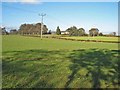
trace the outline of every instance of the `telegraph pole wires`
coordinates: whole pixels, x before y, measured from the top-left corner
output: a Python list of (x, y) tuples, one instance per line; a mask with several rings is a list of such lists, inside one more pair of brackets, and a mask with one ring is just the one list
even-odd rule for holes
[(41, 41), (42, 39), (42, 33), (44, 24), (43, 21), (43, 17), (47, 15), (45, 14), (41, 13), (43, 14), (39, 14), (40, 17), (41, 15)]

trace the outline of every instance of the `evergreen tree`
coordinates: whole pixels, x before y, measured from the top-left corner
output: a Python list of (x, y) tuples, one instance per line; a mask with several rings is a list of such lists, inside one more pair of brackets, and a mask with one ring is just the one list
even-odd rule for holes
[(62, 34), (61, 33), (59, 26), (58, 26), (56, 30), (56, 34), (58, 35)]

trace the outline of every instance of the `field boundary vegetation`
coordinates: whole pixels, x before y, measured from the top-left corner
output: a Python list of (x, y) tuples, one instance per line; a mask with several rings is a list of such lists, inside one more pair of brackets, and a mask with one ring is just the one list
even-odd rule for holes
[[(81, 42), (103, 42), (103, 43), (120, 43), (120, 40), (119, 39), (120, 37), (112, 37), (112, 38), (118, 38), (118, 40), (114, 41), (113, 40), (109, 40), (109, 41), (108, 40), (102, 40), (102, 37), (101, 40), (95, 40), (96, 37), (99, 37), (99, 36), (96, 36), (95, 38), (93, 36), (92, 39), (89, 39), (89, 37), (88, 36), (80, 36), (75, 38), (72, 38), (72, 36), (68, 36), (68, 35), (43, 35), (43, 38), (55, 38), (55, 39), (71, 40), (71, 41), (81, 41)], [(30, 37), (40, 37), (40, 35), (23, 35), (23, 36), (28, 36), (29, 37), (30, 36)], [(80, 39), (81, 37), (83, 38), (83, 37), (88, 38), (88, 39)], [(106, 38), (109, 38), (109, 37), (106, 37)], [(103, 36), (102, 36), (103, 37)], [(91, 38), (91, 37), (90, 37)], [(93, 39), (93, 40), (92, 40)]]

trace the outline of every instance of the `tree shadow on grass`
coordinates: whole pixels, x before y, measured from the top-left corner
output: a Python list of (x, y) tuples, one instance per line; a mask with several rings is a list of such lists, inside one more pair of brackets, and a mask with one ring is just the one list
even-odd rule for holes
[[(91, 77), (88, 75), (91, 75), (92, 81), (91, 79), (92, 86), (90, 87), (95, 88), (106, 88), (113, 87), (111, 88), (117, 87), (120, 82), (120, 81), (117, 80), (120, 80), (120, 73), (118, 69), (118, 65), (120, 62), (119, 60), (118, 62), (118, 59), (119, 55), (118, 55), (120, 52), (119, 50), (103, 50), (93, 49), (87, 50), (81, 49), (83, 50), (74, 50), (69, 57), (70, 58), (72, 63), (69, 67), (72, 72), (70, 76), (68, 78), (68, 82), (67, 80), (65, 87), (67, 88), (72, 86), (70, 85), (74, 80), (76, 75), (79, 71), (80, 70), (83, 68), (85, 68), (87, 71), (87, 73), (85, 73), (84, 78), (86, 78)], [(81, 87), (82, 83), (84, 83), (83, 81), (80, 86), (79, 84), (79, 87)], [(87, 82), (86, 84), (86, 89), (87, 87)], [(104, 81), (102, 84), (101, 81)], [(79, 77), (81, 77), (80, 74)], [(104, 82), (104, 87), (103, 85)], [(111, 85), (113, 86), (110, 86)]]
[[(16, 87), (20, 88), (22, 87), (27, 88), (25, 87), (34, 88), (52, 88), (56, 87), (55, 83), (48, 82), (52, 79), (54, 79), (53, 73), (57, 71), (60, 72), (62, 72), (57, 69), (60, 68), (66, 58), (70, 60), (72, 63), (69, 67), (72, 72), (68, 77), (68, 81), (66, 82), (65, 87), (71, 87), (72, 82), (74, 81), (78, 72), (84, 68), (88, 71), (85, 74), (83, 70), (83, 77), (90, 77), (92, 78), (90, 83), (92, 83), (92, 87), (94, 88), (98, 88), (102, 87), (102, 85), (101, 80), (105, 81), (105, 87), (109, 87), (111, 82), (113, 87), (118, 85), (120, 82), (120, 81), (117, 82), (116, 80), (120, 80), (120, 73), (119, 69), (118, 64), (120, 64), (120, 61), (118, 61), (118, 57), (119, 57), (118, 53), (120, 53), (120, 51), (116, 50), (102, 50), (92, 49), (88, 50), (82, 49), (80, 50), (73, 50), (72, 53), (68, 54), (68, 51), (62, 50), (55, 50), (51, 51), (45, 50), (34, 50), (16, 51), (4, 52), (3, 55), (2, 65), (3, 73), (3, 87), (5, 88), (10, 87), (8, 88)], [(58, 80), (53, 81), (53, 82), (57, 81), (64, 82), (66, 81), (60, 81), (60, 79), (54, 78)], [(59, 73), (57, 77), (60, 77)], [(50, 70), (54, 70), (54, 72), (52, 71)], [(86, 86), (87, 88), (87, 83)]]
[[(55, 87), (54, 84), (47, 82), (54, 76), (51, 74), (55, 72), (50, 70), (54, 70), (56, 67), (58, 65), (62, 63), (64, 59), (61, 59), (65, 57), (65, 53), (64, 51), (60, 51), (56, 50), (55, 51), (41, 50), (26, 50), (24, 51), (14, 51), (4, 52), (3, 57), (2, 64), (3, 82), (3, 88), (20, 88), (24, 87), (23, 88), (29, 87), (34, 88), (51, 88)], [(47, 79), (48, 77), (48, 81)]]

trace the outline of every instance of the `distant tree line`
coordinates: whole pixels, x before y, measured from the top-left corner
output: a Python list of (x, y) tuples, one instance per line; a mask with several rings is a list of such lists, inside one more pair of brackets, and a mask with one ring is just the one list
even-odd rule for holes
[[(58, 35), (65, 34), (63, 35), (76, 36), (116, 36), (116, 32), (112, 32), (108, 34), (104, 34), (101, 32), (99, 32), (98, 28), (92, 28), (89, 30), (89, 34), (86, 33), (84, 28), (78, 28), (75, 26), (73, 26), (69, 28), (64, 31), (61, 31), (59, 25), (56, 29), (56, 32), (54, 32), (50, 30), (48, 32), (48, 29), (46, 25), (43, 25), (43, 29), (42, 33), (45, 34), (53, 34), (53, 33)], [(5, 27), (1, 28), (0, 26), (0, 34), (4, 35), (13, 34), (29, 35), (37, 34), (41, 34), (41, 23), (37, 23), (35, 24), (22, 24), (19, 28), (18, 30), (14, 29), (11, 29), (10, 32), (7, 32), (6, 28)]]
[[(20, 34), (41, 34), (41, 23), (36, 23), (38, 24), (22, 24), (19, 29), (18, 32)], [(43, 29), (42, 33), (45, 34), (47, 34), (48, 29), (46, 25), (43, 25)]]
[(82, 28), (76, 29), (78, 28), (74, 26), (69, 28), (65, 31), (68, 31), (70, 36), (85, 36), (86, 34), (84, 29)]
[[(69, 28), (65, 31), (68, 32), (69, 32), (69, 36), (116, 36), (116, 32), (112, 32), (109, 34), (104, 35), (101, 31), (100, 34), (98, 28), (92, 28), (89, 30), (89, 34), (86, 33), (84, 28), (78, 28), (75, 26), (73, 26)], [(60, 35), (62, 31), (60, 30), (59, 25), (56, 30), (56, 34), (59, 35)]]
[[(68, 32), (69, 32), (69, 36), (89, 36), (87, 35), (92, 36), (98, 36), (99, 34), (99, 30), (96, 28), (91, 28), (91, 30), (89, 30), (89, 34), (86, 33), (84, 28), (78, 28), (75, 26), (73, 26), (69, 28), (65, 31)], [(61, 33), (59, 26), (58, 26), (56, 30), (56, 34), (58, 35), (62, 34)]]
[[(11, 29), (10, 32), (6, 31), (6, 28), (5, 27), (3, 28), (0, 27), (0, 31), (1, 33), (0, 34), (4, 35), (13, 34), (19, 34), (26, 35), (37, 34), (41, 34), (41, 23), (36, 23), (38, 24), (22, 24), (18, 30), (14, 29)], [(43, 25), (43, 29), (42, 33), (45, 34), (51, 34), (51, 30), (48, 31), (48, 29), (46, 25)]]

